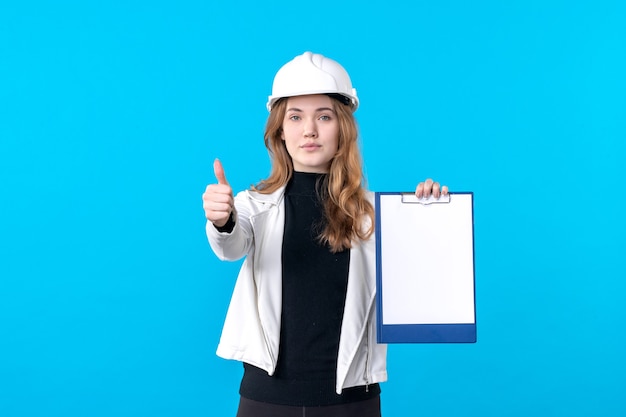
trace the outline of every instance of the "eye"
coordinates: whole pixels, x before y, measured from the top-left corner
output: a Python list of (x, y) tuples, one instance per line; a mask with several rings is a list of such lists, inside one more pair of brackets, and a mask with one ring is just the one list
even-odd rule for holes
[(293, 114), (295, 115), (291, 115), (287, 118), (289, 118), (289, 120), (296, 121), (300, 120), (300, 116)]
[(331, 119), (332, 118), (328, 115), (321, 115), (319, 119), (323, 121), (330, 121)]

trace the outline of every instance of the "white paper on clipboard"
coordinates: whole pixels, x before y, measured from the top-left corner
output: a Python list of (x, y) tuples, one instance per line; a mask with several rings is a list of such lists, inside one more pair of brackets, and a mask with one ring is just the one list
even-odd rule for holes
[(380, 343), (425, 342), (476, 342), (474, 274), (473, 214), (473, 193), (453, 193), (442, 199), (417, 200), (413, 193), (376, 193), (376, 212), (378, 339)]

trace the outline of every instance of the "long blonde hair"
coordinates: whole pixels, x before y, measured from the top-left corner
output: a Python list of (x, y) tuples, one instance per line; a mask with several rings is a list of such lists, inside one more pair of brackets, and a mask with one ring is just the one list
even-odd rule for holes
[[(352, 241), (356, 239), (366, 240), (372, 235), (374, 228), (374, 208), (366, 196), (360, 151), (358, 145), (358, 130), (355, 118), (349, 106), (333, 99), (333, 106), (338, 118), (339, 127), (338, 150), (331, 162), (329, 172), (319, 190), (321, 198), (324, 202), (324, 227), (318, 238), (321, 243), (328, 244), (332, 252), (338, 252), (352, 247)], [(266, 124), (264, 139), (272, 161), (270, 176), (252, 188), (261, 193), (270, 194), (286, 184), (293, 175), (293, 163), (288, 153), (284, 142), (281, 137), (283, 120), (286, 112), (287, 98), (275, 102)]]

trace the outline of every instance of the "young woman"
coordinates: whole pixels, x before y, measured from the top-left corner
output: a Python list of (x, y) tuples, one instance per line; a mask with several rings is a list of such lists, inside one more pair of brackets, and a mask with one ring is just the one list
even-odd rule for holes
[[(207, 186), (203, 199), (209, 242), (216, 255), (223, 260), (245, 259), (236, 282), (217, 352), (220, 357), (242, 361), (244, 366), (238, 417), (339, 416), (380, 417), (379, 383), (386, 380), (386, 345), (376, 344), (374, 211), (372, 193), (365, 190), (356, 122), (353, 114), (359, 103), (348, 74), (340, 64), (321, 55), (307, 52), (284, 65), (276, 74), (267, 106), (270, 112), (265, 131), (265, 143), (272, 159), (272, 170), (267, 179), (234, 197), (219, 159), (213, 164), (217, 183)], [(417, 197), (445, 194), (449, 191), (431, 179), (417, 185)]]

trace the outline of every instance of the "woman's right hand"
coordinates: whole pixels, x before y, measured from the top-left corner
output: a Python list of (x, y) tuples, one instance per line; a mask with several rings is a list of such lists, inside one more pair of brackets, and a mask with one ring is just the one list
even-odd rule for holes
[(222, 165), (218, 158), (214, 160), (214, 172), (218, 183), (208, 185), (202, 197), (206, 219), (210, 221), (217, 227), (223, 227), (228, 221), (233, 210), (234, 202), (232, 189), (226, 179)]

